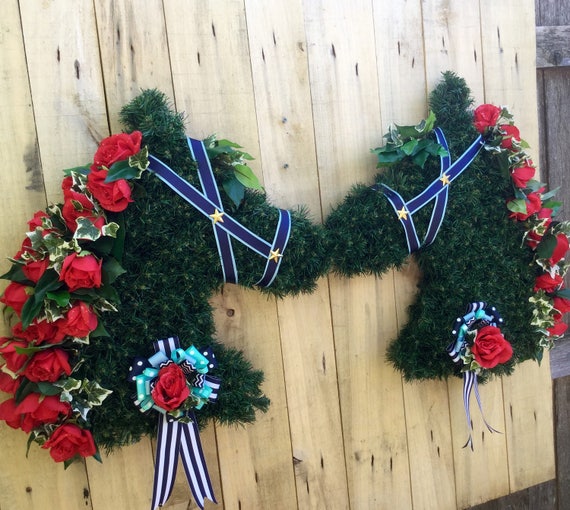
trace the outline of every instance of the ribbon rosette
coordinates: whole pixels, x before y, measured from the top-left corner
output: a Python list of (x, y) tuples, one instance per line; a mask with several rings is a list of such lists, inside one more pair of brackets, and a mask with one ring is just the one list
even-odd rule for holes
[(478, 386), (478, 375), (482, 369), (492, 368), (498, 364), (508, 361), (512, 355), (512, 346), (502, 337), (499, 327), (504, 321), (495, 307), (483, 302), (475, 302), (468, 305), (466, 314), (456, 319), (452, 332), (455, 339), (447, 348), (448, 353), (455, 363), (464, 365), (463, 372), (463, 401), (469, 432), (469, 437), (463, 448), (468, 446), (473, 450), (472, 432), (473, 428), (470, 413), (470, 397), (473, 389), (484, 424), (491, 433), (498, 431), (489, 425), (484, 416)]
[(180, 456), (192, 494), (199, 507), (203, 509), (205, 497), (216, 502), (213, 492), (200, 441), (198, 428), (193, 409), (200, 409), (205, 403), (216, 401), (221, 380), (208, 372), (217, 366), (213, 352), (208, 348), (201, 352), (193, 346), (183, 350), (176, 336), (154, 342), (155, 354), (148, 358), (136, 358), (130, 369), (130, 380), (136, 383), (137, 393), (135, 404), (143, 413), (154, 409), (160, 413), (158, 423), (157, 446), (152, 504), (151, 510), (163, 505), (168, 499), (171, 493), (176, 475), (178, 460)]

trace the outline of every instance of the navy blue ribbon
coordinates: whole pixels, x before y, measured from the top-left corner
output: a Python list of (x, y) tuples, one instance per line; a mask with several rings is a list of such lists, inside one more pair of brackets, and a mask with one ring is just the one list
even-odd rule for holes
[[(454, 362), (460, 364), (464, 363), (460, 357), (464, 354), (467, 343), (466, 334), (469, 331), (482, 328), (489, 325), (497, 327), (503, 324), (503, 320), (495, 307), (487, 305), (485, 302), (476, 302), (469, 304), (465, 315), (456, 319), (452, 332), (455, 340), (449, 344), (446, 350)], [(483, 412), (481, 400), (478, 388), (478, 380), (476, 372), (470, 370), (463, 372), (463, 399), (464, 407), (469, 433), (468, 439), (463, 448), (469, 446), (473, 451), (473, 443), (472, 436), (473, 426), (470, 413), (470, 399), (472, 391), (474, 391), (480, 412), (484, 423), (489, 431), (498, 433), (500, 432), (490, 426), (486, 420)]]
[(279, 209), (279, 218), (273, 242), (269, 243), (251, 231), (224, 211), (219, 193), (206, 150), (202, 141), (188, 138), (188, 145), (193, 157), (197, 163), (202, 192), (186, 181), (164, 163), (154, 156), (149, 156), (149, 170), (153, 171), (156, 175), (180, 196), (212, 221), (225, 283), (238, 283), (238, 273), (231, 243), (231, 236), (267, 260), (263, 276), (255, 285), (266, 287), (271, 285), (278, 273), (291, 231), (291, 213), (287, 210)]
[[(406, 202), (400, 194), (385, 184), (374, 185), (373, 189), (382, 191), (394, 209), (404, 229), (409, 253), (416, 251), (421, 247), (432, 243), (435, 239), (443, 221), (447, 204), (449, 184), (455, 180), (473, 161), (483, 146), (484, 140), (480, 134), (464, 153), (452, 164), (446, 140), (443, 131), (439, 128), (435, 128), (435, 134), (438, 142), (446, 150), (447, 154), (440, 156), (440, 175), (417, 196)], [(423, 243), (420, 242), (413, 219), (413, 214), (433, 200), (435, 200), (429, 225)]]

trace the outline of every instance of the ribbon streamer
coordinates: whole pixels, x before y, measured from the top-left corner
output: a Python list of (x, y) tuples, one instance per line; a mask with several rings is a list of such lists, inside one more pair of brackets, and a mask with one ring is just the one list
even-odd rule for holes
[[(464, 353), (467, 342), (465, 336), (468, 331), (490, 325), (498, 327), (504, 322), (497, 310), (494, 306), (489, 306), (484, 302), (476, 302), (468, 305), (466, 314), (456, 319), (452, 333), (456, 338), (447, 348), (447, 352), (455, 363), (463, 363), (461, 356)], [(469, 446), (473, 452), (473, 442), (472, 438), (473, 426), (470, 413), (470, 402), (471, 392), (474, 391), (478, 405), (484, 424), (491, 433), (501, 433), (489, 424), (484, 415), (478, 387), (478, 380), (476, 372), (470, 370), (463, 372), (463, 402), (469, 433), (468, 439), (463, 448)]]
[(153, 408), (160, 412), (158, 424), (157, 447), (151, 510), (164, 505), (171, 494), (176, 476), (178, 460), (180, 455), (190, 489), (197, 504), (203, 510), (206, 497), (216, 503), (200, 440), (198, 427), (193, 411), (167, 412), (156, 405), (152, 399), (151, 392), (161, 367), (175, 362), (181, 367), (191, 388), (191, 395), (197, 401), (195, 407), (199, 409), (206, 401), (215, 401), (221, 380), (208, 374), (208, 370), (216, 366), (215, 357), (209, 348), (200, 352), (192, 346), (185, 350), (181, 349), (178, 337), (170, 337), (166, 339), (154, 341), (155, 354), (148, 359), (136, 358), (131, 369), (130, 379), (137, 384), (137, 397), (135, 403), (143, 413)]
[[(440, 157), (440, 176), (433, 181), (417, 196), (406, 202), (400, 194), (385, 184), (376, 185), (371, 188), (383, 192), (395, 211), (404, 229), (409, 253), (416, 251), (421, 247), (433, 243), (443, 221), (446, 210), (449, 184), (459, 176), (471, 163), (484, 145), (484, 140), (480, 134), (463, 154), (451, 165), (448, 147), (443, 131), (439, 128), (435, 128), (435, 134), (438, 142), (447, 151), (447, 155)], [(420, 242), (413, 219), (413, 214), (435, 199), (429, 226), (423, 243)]]

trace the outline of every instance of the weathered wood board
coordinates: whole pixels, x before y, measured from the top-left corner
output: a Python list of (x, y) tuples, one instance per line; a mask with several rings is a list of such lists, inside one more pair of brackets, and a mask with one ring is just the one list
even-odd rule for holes
[[(214, 133), (240, 142), (256, 159), (252, 165), (274, 204), (285, 208), (305, 204), (316, 222), (321, 222), (355, 182), (370, 182), (376, 170), (370, 148), (379, 146), (388, 123), (414, 123), (427, 114), (427, 94), (448, 68), (466, 78), (476, 100), (509, 105), (538, 161), (534, 33), (534, 7), (531, 1), (396, 0), (392, 1), (275, 0), (269, 5), (259, 0), (147, 0), (143, 4), (127, 0), (80, 2), (69, 0), (4, 0), (0, 6), (0, 152), (5, 168), (0, 174), (0, 269), (21, 243), (26, 221), (35, 211), (60, 198), (61, 170), (89, 160), (99, 140), (120, 128), (117, 115), (121, 106), (144, 88), (160, 88), (188, 118), (188, 133), (197, 138)], [(350, 280), (332, 276), (321, 280), (315, 294), (278, 301), (229, 285), (212, 300), (220, 340), (243, 351), (266, 375), (264, 389), (273, 402), (270, 411), (243, 429), (210, 425), (201, 435), (219, 506), (207, 503), (206, 508), (247, 509), (462, 509), (554, 478), (551, 389), (548, 365), (523, 364), (514, 375), (481, 388), (487, 416), (503, 435), (481, 435), (479, 424), (475, 453), (461, 448), (467, 435), (459, 381), (407, 384), (385, 361), (385, 348), (406, 321), (406, 309), (414, 297), (418, 271), (412, 260), (401, 271)], [(148, 439), (103, 458), (103, 465), (90, 460), (66, 470), (53, 464), (46, 452), (34, 446), (26, 459), (26, 436), (0, 424), (0, 457), (11, 461), (0, 473), (0, 510), (135, 509), (150, 507), (154, 445)], [(180, 478), (165, 509), (195, 508), (184, 480)]]

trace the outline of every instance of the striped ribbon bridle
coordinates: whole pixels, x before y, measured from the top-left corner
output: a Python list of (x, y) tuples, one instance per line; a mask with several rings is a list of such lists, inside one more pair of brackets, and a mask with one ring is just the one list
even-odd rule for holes
[(208, 156), (202, 140), (187, 138), (188, 144), (193, 158), (197, 163), (199, 177), (203, 192), (194, 187), (163, 162), (150, 154), (149, 159), (150, 164), (149, 169), (154, 173), (175, 192), (212, 221), (217, 246), (223, 274), (224, 282), (231, 283), (238, 283), (238, 273), (231, 242), (231, 236), (246, 246), (266, 260), (264, 273), (256, 285), (262, 287), (267, 287), (271, 285), (278, 273), (291, 232), (291, 215), (288, 210), (278, 209), (279, 217), (273, 241), (269, 243), (251, 231), (224, 211), (221, 199)]
[[(495, 307), (487, 305), (485, 302), (476, 302), (468, 304), (466, 314), (456, 319), (452, 332), (455, 340), (449, 344), (446, 350), (454, 362), (458, 364), (463, 364), (462, 355), (464, 353), (467, 342), (466, 336), (469, 331), (473, 331), (488, 325), (499, 327), (503, 324), (503, 320)], [(472, 437), (473, 425), (470, 413), (470, 400), (471, 392), (474, 391), (478, 405), (484, 424), (491, 433), (501, 433), (488, 424), (486, 420), (483, 412), (481, 400), (478, 388), (478, 380), (476, 371), (469, 370), (463, 372), (463, 399), (464, 407), (469, 433), (468, 439), (463, 448), (469, 446), (473, 451), (473, 442)]]
[[(404, 230), (409, 253), (416, 251), (421, 247), (431, 244), (435, 239), (443, 221), (447, 205), (449, 184), (455, 180), (471, 163), (484, 145), (484, 138), (480, 134), (464, 153), (452, 164), (446, 139), (443, 132), (439, 127), (434, 130), (438, 142), (446, 151), (445, 155), (440, 156), (440, 176), (434, 180), (417, 196), (406, 202), (399, 193), (383, 183), (371, 187), (378, 191), (382, 191), (392, 206)], [(413, 214), (433, 200), (435, 200), (429, 225), (423, 243), (420, 242), (413, 219)]]

